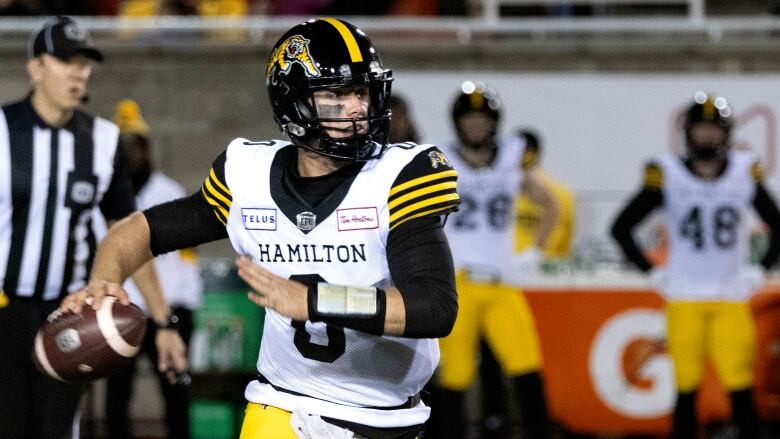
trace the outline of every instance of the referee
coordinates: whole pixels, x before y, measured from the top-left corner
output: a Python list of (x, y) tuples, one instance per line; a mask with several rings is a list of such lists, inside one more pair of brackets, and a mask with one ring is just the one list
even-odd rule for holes
[[(31, 359), (34, 336), (38, 328), (66, 295), (84, 287), (96, 247), (96, 239), (92, 229), (92, 219), (98, 208), (109, 222), (120, 219), (135, 210), (133, 191), (122, 155), (117, 148), (118, 128), (108, 121), (80, 111), (78, 107), (85, 99), (94, 61), (101, 61), (103, 56), (92, 44), (88, 34), (71, 19), (60, 17), (44, 26), (32, 39), (26, 66), (32, 86), (32, 92), (23, 100), (3, 106), (0, 112), (0, 437), (7, 439), (59, 439), (78, 435), (76, 416), (82, 386), (53, 380), (36, 371)], [(144, 286), (147, 307), (158, 324), (166, 328), (170, 312), (161, 295), (153, 268), (138, 271), (136, 277)], [(176, 370), (184, 369), (183, 345), (175, 330), (159, 331), (157, 342), (163, 352), (161, 366), (167, 368), (172, 360)]]

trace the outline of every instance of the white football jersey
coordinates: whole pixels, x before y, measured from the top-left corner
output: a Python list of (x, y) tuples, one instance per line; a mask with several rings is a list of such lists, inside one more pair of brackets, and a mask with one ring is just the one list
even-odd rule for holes
[(494, 162), (489, 167), (473, 168), (459, 156), (454, 145), (444, 151), (458, 172), (458, 191), (461, 201), (460, 210), (449, 217), (446, 227), (456, 269), (468, 269), (475, 273), (500, 277), (503, 265), (513, 256), (514, 237), (513, 218), (515, 201), (520, 189), (523, 176), (521, 163), (524, 146), (523, 140), (517, 137), (507, 137), (501, 139)]
[[(197, 309), (202, 303), (203, 284), (194, 251), (189, 249), (166, 253), (158, 256), (153, 260), (163, 294), (169, 306), (179, 306), (193, 310)], [(160, 172), (153, 172), (146, 183), (137, 194), (137, 208), (141, 210), (186, 196), (184, 189), (176, 182)], [(132, 280), (127, 280), (124, 286), (132, 302), (145, 309), (145, 302), (139, 290)]]
[(671, 298), (681, 300), (704, 300), (743, 299), (751, 293), (739, 278), (742, 268), (748, 261), (749, 239), (748, 220), (756, 189), (756, 183), (750, 170), (756, 159), (749, 152), (729, 151), (728, 164), (722, 175), (713, 180), (706, 180), (695, 176), (678, 156), (670, 154), (663, 155), (659, 161), (662, 172), (663, 207), (669, 238), (669, 257), (668, 261), (669, 283), (664, 293)]
[[(226, 223), (232, 245), (239, 254), (251, 256), (255, 262), (277, 275), (310, 284), (319, 280), (334, 284), (385, 288), (392, 285), (386, 254), (386, 243), (389, 230), (412, 218), (446, 213), (457, 206), (456, 175), (446, 158), (432, 145), (392, 146), (381, 159), (368, 161), (357, 174), (343, 183), (315, 207), (283, 187), (283, 173), (297, 153), (297, 147), (285, 141), (251, 142), (237, 138), (227, 148), (224, 164), (224, 183), (213, 169), (204, 186), (205, 199), (216, 206), (219, 195), (230, 203), (214, 210), (215, 214)], [(274, 386), (255, 381), (249, 384), (245, 393), (248, 401), (381, 427), (409, 426), (424, 423), (430, 410), (422, 403), (412, 408), (389, 410), (376, 408), (400, 406), (419, 393), (439, 362), (438, 340), (377, 336), (322, 322), (296, 322), (267, 308), (257, 370)], [(303, 397), (279, 389), (285, 389), (307, 396)]]

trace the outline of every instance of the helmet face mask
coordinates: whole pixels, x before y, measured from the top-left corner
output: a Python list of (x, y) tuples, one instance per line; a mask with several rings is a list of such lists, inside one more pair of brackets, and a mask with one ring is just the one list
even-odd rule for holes
[(722, 127), (716, 124), (709, 122), (697, 122), (692, 124), (688, 131), (688, 153), (689, 157), (703, 160), (711, 160), (724, 157), (728, 150), (727, 135)]
[[(390, 115), (389, 99), (391, 91), (392, 71), (382, 67), (378, 54), (364, 33), (345, 22), (328, 18), (308, 21), (292, 28), (281, 38), (272, 51), (267, 70), (266, 80), (275, 120), (296, 146), (339, 160), (364, 161), (381, 157), (387, 147)], [(315, 97), (326, 95), (341, 96), (350, 93), (365, 95), (365, 105), (363, 111), (340, 114), (334, 108), (325, 110)]]
[(686, 153), (689, 159), (706, 160), (713, 160), (725, 158), (731, 143), (730, 137), (733, 113), (731, 108), (723, 97), (698, 92), (694, 97), (694, 101), (686, 112), (684, 128), (685, 133)]
[(500, 102), (494, 89), (480, 82), (475, 82), (466, 81), (461, 86), (461, 91), (456, 98), (452, 107), (452, 118), (459, 140), (463, 146), (471, 148), (479, 148), (494, 145), (500, 119)]
[(473, 111), (460, 116), (456, 123), (459, 139), (464, 146), (473, 148), (477, 148), (489, 145), (496, 134), (497, 128), (497, 122), (483, 112)]

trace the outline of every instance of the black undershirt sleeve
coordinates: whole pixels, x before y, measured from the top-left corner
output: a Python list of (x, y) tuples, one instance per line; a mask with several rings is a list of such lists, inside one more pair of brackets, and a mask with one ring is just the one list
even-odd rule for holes
[(114, 170), (110, 184), (99, 205), (101, 212), (108, 221), (121, 219), (136, 210), (135, 194), (129, 174), (126, 156), (122, 147), (118, 145), (114, 159)]
[(215, 215), (213, 208), (206, 201), (199, 191), (190, 196), (158, 205), (144, 211), (150, 230), (150, 247), (153, 255), (157, 255), (180, 249), (192, 247), (205, 243), (227, 238), (227, 229)]
[(629, 261), (644, 272), (648, 272), (652, 266), (639, 247), (633, 237), (633, 230), (646, 216), (656, 208), (662, 205), (663, 201), (662, 191), (649, 188), (643, 188), (628, 204), (620, 213), (613, 224), (611, 230), (612, 235)]
[(775, 202), (762, 183), (757, 183), (756, 194), (753, 203), (754, 207), (763, 221), (768, 226), (770, 235), (770, 242), (767, 250), (761, 262), (762, 266), (767, 269), (774, 265), (780, 255), (780, 212)]
[(388, 264), (393, 281), (403, 297), (406, 314), (406, 326), (403, 336), (411, 338), (440, 338), (449, 334), (454, 324), (458, 309), (457, 296), (455, 284), (455, 272), (450, 249), (443, 227), (442, 217), (434, 216), (417, 218), (406, 222), (393, 229), (388, 236), (387, 251)]

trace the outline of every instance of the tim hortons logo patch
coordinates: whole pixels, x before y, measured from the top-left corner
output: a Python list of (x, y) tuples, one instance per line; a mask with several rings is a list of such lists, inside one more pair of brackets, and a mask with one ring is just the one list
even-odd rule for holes
[(379, 227), (378, 218), (378, 212), (376, 207), (363, 207), (359, 208), (353, 208), (337, 209), (337, 222), (339, 231), (345, 231), (367, 229), (374, 229)]

